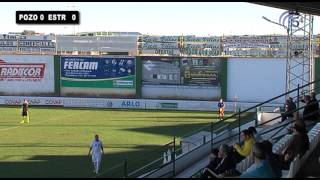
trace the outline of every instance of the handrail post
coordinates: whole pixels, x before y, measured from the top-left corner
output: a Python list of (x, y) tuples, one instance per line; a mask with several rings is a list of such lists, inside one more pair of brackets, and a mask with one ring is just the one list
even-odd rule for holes
[(173, 143), (173, 150), (171, 160), (172, 158), (173, 166), (173, 176), (175, 177), (176, 176), (175, 167), (175, 159), (176, 161), (175, 157), (175, 153), (176, 149), (175, 144), (175, 138), (174, 136)]
[(238, 125), (239, 139), (239, 144), (241, 140), (240, 136), (241, 132), (241, 127), (240, 129), (241, 125), (241, 121), (240, 123), (241, 119), (241, 115), (240, 117), (241, 109), (242, 108), (239, 108), (238, 113)]
[(127, 178), (128, 177), (127, 174), (127, 167), (128, 169), (127, 159), (125, 159), (124, 164), (124, 177)]
[(255, 115), (256, 113), (255, 120), (255, 126), (259, 125), (258, 124), (258, 112), (262, 111), (261, 110), (261, 107), (260, 106), (256, 108), (256, 112)]
[(211, 133), (211, 149), (213, 149), (213, 122), (211, 122), (211, 131), (210, 129)]
[(203, 136), (203, 144), (205, 144), (206, 140), (206, 136), (204, 134)]
[(300, 120), (299, 115), (300, 117), (299, 113), (300, 109), (299, 110), (300, 104), (300, 84), (298, 84), (297, 95), (297, 120)]

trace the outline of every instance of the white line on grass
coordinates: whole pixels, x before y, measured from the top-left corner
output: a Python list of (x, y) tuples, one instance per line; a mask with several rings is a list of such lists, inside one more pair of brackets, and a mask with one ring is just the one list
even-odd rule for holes
[[(20, 126), (16, 126), (7, 128), (0, 129), (0, 131), (4, 131), (12, 129), (15, 129), (21, 127), (26, 127), (22, 125), (18, 125)], [(51, 120), (49, 121), (59, 120), (57, 118), (55, 119), (48, 119), (41, 121), (36, 121), (38, 122), (31, 124), (34, 125), (45, 122)], [(81, 114), (87, 111), (86, 109), (85, 111), (83, 111), (79, 113), (70, 114), (66, 116), (63, 117), (71, 117), (77, 114)]]
[(17, 128), (22, 127), (20, 126), (13, 126), (15, 127), (4, 128), (0, 129), (0, 131), (3, 131)]

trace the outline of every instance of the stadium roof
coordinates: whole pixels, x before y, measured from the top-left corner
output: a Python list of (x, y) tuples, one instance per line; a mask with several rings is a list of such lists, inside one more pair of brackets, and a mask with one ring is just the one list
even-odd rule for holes
[(271, 7), (284, 9), (287, 10), (291, 10), (300, 12), (304, 13), (309, 14), (320, 16), (320, 2), (316, 2), (317, 1), (313, 2), (250, 2), (252, 3), (267, 6)]

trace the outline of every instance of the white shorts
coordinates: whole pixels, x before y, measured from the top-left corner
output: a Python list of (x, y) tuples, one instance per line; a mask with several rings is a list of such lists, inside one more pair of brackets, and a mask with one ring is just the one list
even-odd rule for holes
[(92, 154), (92, 162), (101, 162), (101, 159), (102, 155), (100, 154)]

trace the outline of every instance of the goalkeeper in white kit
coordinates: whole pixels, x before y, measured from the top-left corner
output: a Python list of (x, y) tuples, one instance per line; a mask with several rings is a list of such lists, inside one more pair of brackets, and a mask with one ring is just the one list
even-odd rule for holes
[(99, 173), (99, 169), (102, 157), (102, 156), (104, 153), (102, 141), (99, 140), (99, 136), (97, 135), (95, 135), (95, 140), (92, 141), (89, 151), (88, 155), (90, 156), (90, 152), (92, 151), (92, 159), (94, 166), (94, 173), (97, 174)]

